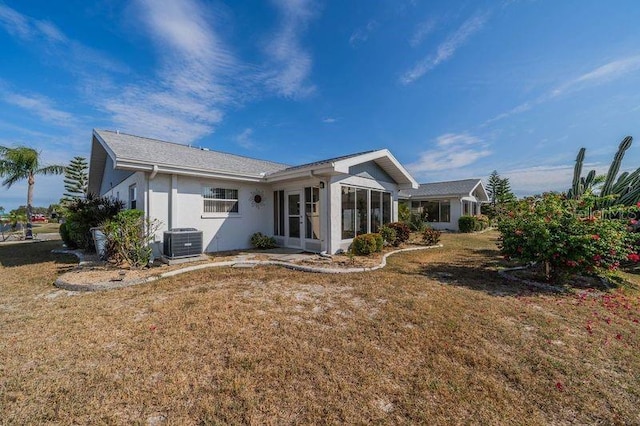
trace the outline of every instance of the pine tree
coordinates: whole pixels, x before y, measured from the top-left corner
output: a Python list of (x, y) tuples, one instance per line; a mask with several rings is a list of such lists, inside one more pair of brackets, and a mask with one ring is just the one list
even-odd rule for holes
[(72, 159), (70, 163), (66, 168), (64, 181), (65, 187), (65, 192), (62, 200), (65, 204), (76, 199), (84, 199), (86, 195), (88, 184), (88, 166), (86, 158), (77, 156)]
[(495, 204), (502, 204), (510, 202), (515, 200), (515, 196), (512, 192), (510, 185), (509, 178), (501, 178), (498, 185), (498, 189), (497, 193), (495, 197)]
[(495, 207), (498, 201), (497, 199), (500, 192), (501, 180), (500, 176), (495, 169), (490, 175), (486, 189), (489, 197), (489, 201), (491, 205)]

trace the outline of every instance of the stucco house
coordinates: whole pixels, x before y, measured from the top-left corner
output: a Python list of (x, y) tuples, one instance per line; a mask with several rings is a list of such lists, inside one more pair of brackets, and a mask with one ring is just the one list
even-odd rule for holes
[(400, 190), (399, 199), (407, 203), (413, 212), (425, 211), (428, 213), (427, 220), (433, 229), (458, 231), (458, 219), (464, 215), (474, 215), (481, 214), (481, 204), (490, 201), (481, 179), (467, 179), (461, 180), (420, 184), (418, 188)]
[(203, 231), (203, 251), (212, 252), (246, 248), (250, 246), (250, 236), (256, 232), (275, 236), (279, 245), (308, 251), (333, 253), (347, 249), (357, 234), (375, 232), (381, 224), (397, 220), (399, 191), (418, 188), (418, 183), (387, 149), (363, 152), (297, 166), (293, 166), (116, 132), (103, 130), (93, 130), (88, 189), (90, 193), (113, 197), (124, 201), (127, 207), (142, 210), (149, 218), (159, 220), (162, 226), (155, 238), (161, 243), (163, 231), (175, 228), (193, 227)]

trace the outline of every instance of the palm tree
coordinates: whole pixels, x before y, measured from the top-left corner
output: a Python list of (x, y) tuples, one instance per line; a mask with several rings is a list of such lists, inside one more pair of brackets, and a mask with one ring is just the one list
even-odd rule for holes
[(31, 222), (34, 184), (36, 175), (61, 174), (66, 170), (65, 166), (57, 165), (42, 166), (40, 163), (40, 153), (32, 148), (24, 146), (20, 146), (13, 148), (0, 146), (0, 177), (5, 179), (2, 181), (2, 185), (10, 189), (13, 184), (26, 179), (28, 184), (27, 203), (27, 238), (32, 238)]

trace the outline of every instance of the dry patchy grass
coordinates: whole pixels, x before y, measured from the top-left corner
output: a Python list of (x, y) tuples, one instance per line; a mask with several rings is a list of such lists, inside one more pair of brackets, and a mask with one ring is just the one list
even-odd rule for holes
[(306, 274), (273, 267), (265, 268), (204, 270), (140, 286), (102, 293), (74, 294), (51, 287), (52, 281), (71, 259), (49, 255), (50, 243), (0, 247), (0, 409), (3, 424), (56, 423), (92, 423), (123, 424), (165, 421), (169, 424), (247, 423), (251, 424), (354, 423), (504, 424), (639, 423), (640, 384), (639, 299), (635, 289), (602, 293), (585, 291), (567, 295), (546, 294), (502, 280), (495, 272), (500, 263), (492, 232), (480, 235), (444, 235), (444, 249), (406, 253), (389, 258), (389, 267), (376, 273), (337, 275)]

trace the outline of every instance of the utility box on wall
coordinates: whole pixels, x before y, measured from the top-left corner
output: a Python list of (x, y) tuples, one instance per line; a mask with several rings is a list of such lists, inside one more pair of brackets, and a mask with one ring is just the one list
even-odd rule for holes
[(163, 251), (165, 256), (171, 259), (198, 256), (203, 252), (203, 232), (193, 228), (174, 228), (163, 233)]

